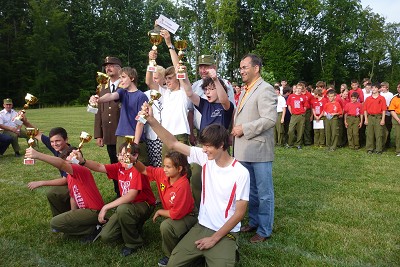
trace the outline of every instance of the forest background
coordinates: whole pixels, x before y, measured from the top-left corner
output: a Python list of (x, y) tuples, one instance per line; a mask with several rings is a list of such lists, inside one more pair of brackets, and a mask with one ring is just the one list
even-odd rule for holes
[[(295, 0), (291, 1), (275, 0), (182, 0), (178, 1), (158, 0), (154, 1), (130, 0), (6, 0), (0, 7), (0, 87), (0, 99), (12, 97), (16, 106), (22, 106), (27, 91), (40, 99), (40, 106), (79, 105), (87, 103), (89, 96), (95, 92), (95, 75), (107, 55), (120, 57), (124, 66), (134, 66), (139, 72), (139, 88), (146, 90), (144, 83), (148, 51), (152, 48), (146, 33), (152, 29), (156, 18), (162, 14), (174, 20), (181, 26), (173, 39), (186, 39), (188, 43), (186, 60), (192, 81), (198, 79), (195, 66), (199, 54), (212, 54), (217, 58), (219, 73), (228, 80), (240, 82), (238, 68), (241, 57), (248, 52), (258, 53), (264, 60), (263, 77), (272, 83), (286, 77), (290, 84), (302, 80), (312, 83), (321, 80), (334, 84), (349, 83), (351, 79), (370, 78), (374, 81), (388, 81), (392, 92), (400, 80), (400, 23), (387, 23), (383, 17), (373, 12), (369, 7), (363, 8), (359, 0)], [(166, 67), (171, 65), (167, 48), (163, 43), (159, 48), (158, 64)]]

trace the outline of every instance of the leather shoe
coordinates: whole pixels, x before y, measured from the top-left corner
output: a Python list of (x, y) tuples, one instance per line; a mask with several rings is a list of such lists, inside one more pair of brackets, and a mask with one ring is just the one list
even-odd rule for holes
[(244, 233), (253, 232), (257, 230), (257, 227), (252, 226), (248, 225), (244, 225), (246, 226), (242, 226), (240, 229), (240, 231)]
[(258, 234), (254, 235), (251, 239), (250, 237), (250, 243), (258, 243), (266, 241), (266, 240), (271, 237), (263, 237)]
[(124, 256), (125, 257), (130, 255), (134, 253), (136, 250), (135, 248), (123, 247), (122, 251), (121, 252), (122, 256)]

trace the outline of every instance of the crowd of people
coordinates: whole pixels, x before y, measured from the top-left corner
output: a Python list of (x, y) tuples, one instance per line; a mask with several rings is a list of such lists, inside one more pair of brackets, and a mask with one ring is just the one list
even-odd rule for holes
[[(26, 148), (25, 157), (46, 162), (60, 170), (60, 175), (53, 180), (31, 181), (27, 187), (32, 190), (42, 186), (50, 186), (46, 193), (52, 215), (50, 226), (53, 232), (80, 237), (82, 242), (123, 240), (124, 245), (120, 253), (126, 257), (145, 245), (144, 224), (150, 217), (154, 222), (159, 217), (165, 218), (160, 225), (162, 256), (158, 262), (159, 266), (193, 266), (206, 264), (210, 266), (235, 265), (239, 256), (238, 244), (239, 232), (253, 232), (248, 242), (255, 243), (263, 242), (272, 236), (274, 213), (274, 193), (272, 175), (272, 164), (274, 157), (274, 132), (277, 97), (272, 86), (261, 79), (262, 60), (255, 54), (246, 54), (240, 62), (240, 70), (246, 90), (236, 95), (230, 82), (219, 77), (213, 55), (200, 55), (198, 69), (201, 79), (192, 83), (189, 79), (185, 67), (179, 65), (179, 59), (168, 31), (160, 30), (170, 55), (173, 66), (166, 68), (157, 65), (154, 72), (149, 69), (146, 74), (146, 84), (150, 90), (143, 92), (137, 88), (138, 76), (134, 68), (123, 66), (117, 57), (106, 57), (103, 66), (109, 78), (107, 83), (102, 85), (98, 93), (90, 98), (89, 102), (97, 104), (94, 127), (94, 137), (99, 147), (106, 146), (110, 163), (100, 163), (84, 157), (81, 150), (69, 144), (67, 131), (61, 127), (51, 129), (48, 136), (41, 132), (37, 132), (36, 139), (44, 143), (52, 155), (40, 152), (33, 147)], [(18, 114), (26, 127), (34, 127), (23, 114), (12, 110), (12, 99), (4, 99), (4, 109), (0, 115), (0, 128), (4, 129), (1, 152), (5, 151), (9, 143), (20, 137), (25, 138), (20, 126), (16, 127), (13, 120)], [(109, 203), (105, 203), (92, 175), (92, 171), (103, 173), (114, 182), (115, 199)], [(149, 60), (157, 60), (158, 53), (152, 49), (149, 53)], [(158, 192), (158, 201), (149, 184), (154, 181)], [(248, 223), (242, 225), (247, 209), (249, 213)], [(19, 157), (19, 147), (14, 147), (15, 155)], [(178, 80), (177, 73), (184, 73), (183, 78)]]
[[(166, 68), (158, 66), (147, 71), (145, 79), (149, 91), (143, 92), (137, 88), (139, 76), (134, 68), (122, 66), (122, 62), (116, 57), (106, 57), (103, 66), (109, 79), (88, 102), (97, 104), (94, 127), (94, 137), (99, 148), (106, 146), (110, 163), (100, 163), (84, 157), (81, 150), (69, 144), (67, 131), (61, 127), (52, 128), (48, 136), (38, 131), (36, 137), (51, 151), (51, 156), (31, 148), (26, 149), (25, 157), (44, 161), (60, 170), (60, 176), (55, 179), (29, 182), (28, 188), (32, 190), (42, 186), (50, 186), (47, 195), (53, 217), (50, 222), (51, 231), (82, 237), (82, 242), (123, 240), (122, 256), (129, 256), (144, 245), (143, 227), (148, 219), (165, 218), (160, 225), (162, 256), (158, 262), (158, 266), (193, 266), (198, 265), (217, 266), (234, 265), (238, 260), (238, 232), (253, 233), (248, 241), (254, 244), (268, 240), (272, 234), (274, 219), (274, 190), (272, 174), (275, 146), (301, 149), (305, 145), (325, 146), (330, 151), (347, 144), (351, 149), (358, 149), (365, 143), (367, 152), (380, 154), (390, 143), (390, 133), (393, 125), (396, 137), (396, 154), (400, 157), (400, 83), (397, 87), (399, 94), (392, 96), (387, 83), (373, 84), (367, 79), (363, 82), (364, 89), (360, 89), (357, 81), (352, 81), (350, 92), (343, 83), (340, 94), (320, 80), (315, 89), (300, 81), (291, 88), (285, 80), (272, 86), (261, 78), (262, 60), (255, 54), (246, 54), (240, 62), (240, 72), (243, 82), (242, 87), (219, 77), (214, 58), (209, 55), (201, 55), (198, 60), (199, 81), (190, 82), (184, 66), (179, 65), (179, 59), (168, 31), (160, 30), (170, 55), (173, 66)], [(16, 156), (21, 156), (17, 138), (26, 138), (22, 125), (34, 128), (22, 112), (13, 111), (11, 98), (3, 100), (4, 109), (0, 114), (0, 155), (12, 144)], [(114, 182), (115, 200), (105, 204), (91, 171), (103, 173)], [(148, 55), (151, 62), (157, 59), (157, 51), (151, 50)], [(150, 182), (155, 182), (158, 194), (158, 201), (151, 188)], [(14, 119), (18, 115), (23, 123), (16, 126)], [(241, 224), (248, 209), (248, 223)], [(177, 78), (177, 73), (184, 74), (182, 79)], [(161, 208), (157, 208), (157, 202), (161, 202)]]

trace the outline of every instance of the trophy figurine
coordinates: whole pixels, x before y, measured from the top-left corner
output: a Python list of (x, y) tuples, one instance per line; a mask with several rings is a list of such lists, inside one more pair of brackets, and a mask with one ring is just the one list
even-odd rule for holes
[[(33, 147), (35, 145), (35, 141), (34, 137), (38, 134), (38, 129), (36, 128), (26, 128), (26, 135), (30, 137), (28, 141), (28, 145), (31, 147)], [(33, 165), (35, 164), (35, 160), (31, 158), (25, 158), (24, 161), (24, 165)]]
[(24, 104), (24, 108), (19, 112), (19, 115), (14, 118), (13, 121), (16, 125), (21, 126), (23, 123), (22, 119), (22, 115), (26, 113), (26, 111), (25, 110), (29, 108), (29, 104), (30, 105), (36, 104), (38, 100), (37, 97), (34, 96), (29, 93), (27, 93), (25, 97), (25, 100), (26, 104)]
[(185, 64), (183, 64), (183, 59), (185, 55), (184, 51), (187, 47), (187, 41), (185, 40), (179, 40), (175, 41), (175, 47), (179, 50), (178, 55), (179, 61), (179, 65), (177, 75), (177, 79), (184, 79), (186, 78), (186, 74), (183, 68), (181, 67)]
[(126, 148), (126, 154), (124, 160), (124, 162), (127, 166), (127, 168), (131, 168), (133, 165), (130, 159), (130, 158), (132, 151), (132, 147), (135, 137), (136, 136), (125, 136), (125, 140), (128, 144)]
[[(88, 143), (92, 138), (92, 136), (86, 132), (82, 131), (80, 135), (80, 141), (81, 141), (78, 146), (78, 150), (80, 151), (84, 143)], [(74, 157), (71, 159), (71, 163), (78, 164), (79, 164), (79, 160), (76, 159), (76, 157)]]
[[(109, 77), (107, 74), (101, 72), (97, 72), (96, 80), (98, 84), (96, 90), (96, 95), (99, 96), (102, 86), (108, 84), (110, 78)], [(98, 104), (89, 100), (89, 103), (87, 107), (87, 112), (94, 113), (92, 114), (97, 114), (98, 110)]]
[[(151, 90), (150, 91), (150, 101), (148, 103), (150, 106), (153, 105), (154, 101), (158, 100), (163, 95), (158, 91), (153, 89)], [(137, 115), (135, 119), (143, 124), (146, 124), (147, 122), (147, 121), (144, 115), (142, 113), (141, 115)]]
[[(157, 25), (156, 25), (153, 30), (149, 31), (148, 34), (151, 43), (153, 44), (152, 49), (152, 50), (157, 51), (157, 45), (159, 45), (162, 41), (162, 37), (160, 34), (161, 27)], [(147, 68), (147, 71), (151, 72), (155, 72), (156, 70), (157, 63), (156, 63), (155, 59), (151, 59), (150, 61), (149, 59), (149, 64)]]

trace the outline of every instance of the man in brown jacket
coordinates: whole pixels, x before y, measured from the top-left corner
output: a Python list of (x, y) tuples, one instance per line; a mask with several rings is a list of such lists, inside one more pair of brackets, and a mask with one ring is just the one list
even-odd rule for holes
[[(120, 105), (119, 101), (109, 101), (111, 102), (99, 103), (98, 106), (98, 111), (95, 116), (94, 133), (94, 137), (98, 146), (102, 147), (106, 145), (108, 154), (110, 159), (110, 163), (117, 163), (118, 161), (116, 153), (117, 150), (116, 145), (116, 138), (115, 134), (119, 119), (120, 113)], [(100, 97), (107, 93), (111, 93), (117, 90), (119, 83), (119, 71), (121, 68), (121, 62), (118, 58), (107, 56), (103, 64), (106, 73), (110, 78), (107, 84), (103, 85), (99, 94)], [(114, 190), (119, 198), (120, 194), (117, 180), (113, 180), (114, 184)]]

